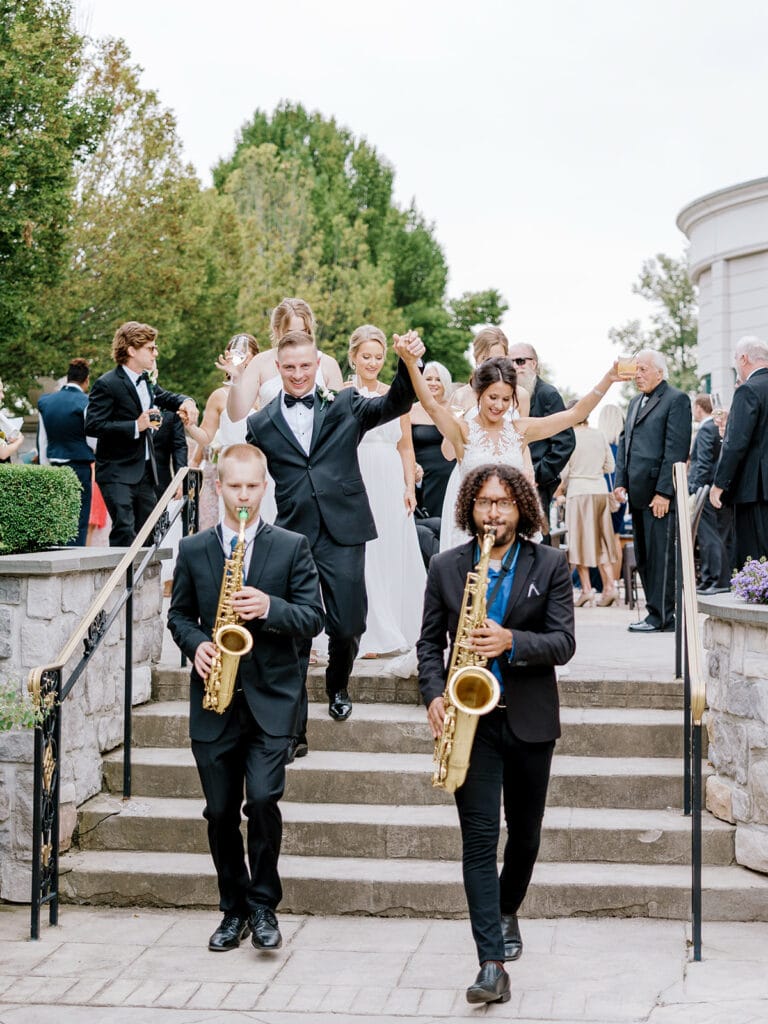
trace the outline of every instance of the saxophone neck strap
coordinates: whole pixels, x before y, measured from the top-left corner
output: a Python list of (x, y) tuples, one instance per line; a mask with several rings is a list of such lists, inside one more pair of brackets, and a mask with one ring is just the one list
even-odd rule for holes
[[(520, 544), (517, 539), (507, 551), (502, 561), (501, 568), (494, 582), (492, 591), (487, 594), (486, 603), (486, 607), (490, 610), (496, 598), (506, 576), (511, 572), (513, 579), (520, 550)], [(476, 545), (477, 551), (477, 562), (480, 558), (479, 545)]]

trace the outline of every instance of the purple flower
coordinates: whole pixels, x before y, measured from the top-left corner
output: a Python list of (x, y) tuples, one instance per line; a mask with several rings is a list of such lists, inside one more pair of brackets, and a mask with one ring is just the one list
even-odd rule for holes
[(768, 604), (768, 559), (763, 555), (759, 561), (751, 558), (747, 559), (742, 569), (733, 573), (731, 583), (732, 592), (748, 603), (759, 604)]

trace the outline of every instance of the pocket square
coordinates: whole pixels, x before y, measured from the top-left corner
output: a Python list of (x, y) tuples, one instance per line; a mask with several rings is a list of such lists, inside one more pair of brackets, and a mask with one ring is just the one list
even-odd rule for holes
[(531, 583), (528, 590), (528, 597), (531, 597), (533, 595), (540, 596), (540, 593), (536, 587), (535, 583)]

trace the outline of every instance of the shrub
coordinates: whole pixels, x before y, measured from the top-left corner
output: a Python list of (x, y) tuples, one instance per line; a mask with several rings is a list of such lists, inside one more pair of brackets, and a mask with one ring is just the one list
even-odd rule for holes
[(36, 709), (28, 695), (20, 690), (18, 684), (8, 682), (0, 685), (0, 732), (18, 728), (32, 728), (42, 720), (41, 714)]
[(0, 554), (34, 551), (65, 544), (77, 535), (81, 495), (81, 486), (74, 472), (67, 467), (59, 468), (10, 464), (0, 466)]
[(732, 574), (731, 587), (734, 593), (748, 603), (759, 604), (768, 604), (768, 561), (764, 555), (758, 560), (748, 558), (741, 570)]

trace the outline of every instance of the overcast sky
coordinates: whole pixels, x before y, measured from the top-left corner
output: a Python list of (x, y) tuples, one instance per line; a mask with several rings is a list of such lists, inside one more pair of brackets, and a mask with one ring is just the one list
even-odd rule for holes
[(176, 114), (187, 155), (207, 185), (214, 162), (232, 151), (237, 132), (257, 107), (271, 111), (283, 98), (316, 109), (366, 138), (396, 167), (396, 200), (406, 205), (412, 198), (435, 227), (450, 268), (449, 293), (497, 287), (511, 305), (503, 326), (512, 340), (530, 341), (555, 371), (556, 382), (582, 391), (593, 384), (615, 353), (607, 339), (608, 329), (647, 312), (647, 304), (630, 293), (644, 259), (660, 252), (679, 257), (686, 241), (674, 224), (679, 209), (702, 194), (768, 173), (768, 135), (766, 131), (768, 6), (763, 0), (579, 0), (526, 0), (391, 0), (376, 4), (355, 0), (77, 0), (78, 25), (94, 36), (122, 36), (145, 73), (143, 79)]

